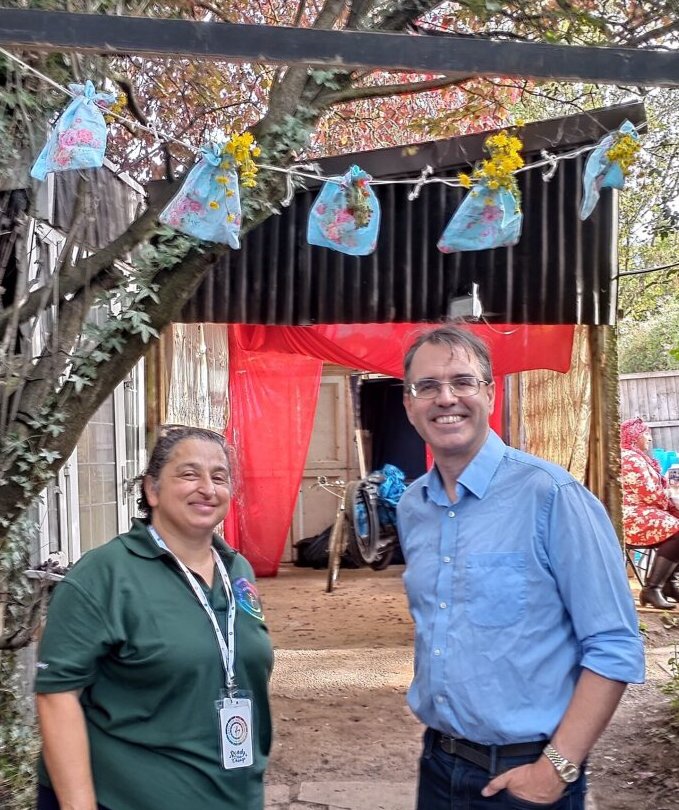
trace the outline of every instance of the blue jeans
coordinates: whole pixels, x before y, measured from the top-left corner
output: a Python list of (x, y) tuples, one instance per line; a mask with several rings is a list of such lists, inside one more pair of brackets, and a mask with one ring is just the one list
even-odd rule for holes
[(434, 733), (428, 729), (424, 736), (424, 748), (420, 763), (417, 810), (584, 810), (586, 787), (584, 768), (578, 780), (567, 786), (563, 795), (556, 803), (544, 804), (523, 800), (503, 790), (491, 797), (481, 797), (481, 791), (495, 775), (536, 760), (537, 756), (507, 757), (498, 760), (497, 774), (491, 774), (486, 770), (455, 755), (446, 753), (439, 745), (434, 743)]

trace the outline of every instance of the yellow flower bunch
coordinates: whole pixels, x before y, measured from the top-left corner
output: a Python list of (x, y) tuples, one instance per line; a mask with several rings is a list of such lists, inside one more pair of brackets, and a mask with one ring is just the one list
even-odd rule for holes
[(222, 168), (227, 168), (234, 163), (238, 169), (242, 186), (248, 188), (255, 188), (258, 166), (254, 162), (254, 158), (259, 157), (261, 151), (250, 132), (245, 132), (241, 134), (233, 134), (223, 148), (222, 153), (230, 158), (222, 164)]
[(126, 93), (121, 92), (117, 97), (115, 101), (111, 106), (108, 113), (104, 115), (104, 119), (107, 124), (114, 123), (116, 115), (120, 115), (126, 106), (128, 101)]
[(524, 166), (524, 160), (519, 153), (523, 147), (522, 141), (504, 130), (486, 139), (484, 146), (491, 157), (483, 160), (474, 170), (471, 175), (463, 173), (457, 176), (461, 186), (465, 188), (470, 188), (476, 183), (481, 184), (491, 190), (506, 189), (518, 195), (518, 190), (515, 173), (519, 169)]
[(624, 176), (628, 174), (631, 167), (635, 162), (640, 145), (638, 140), (633, 137), (629, 134), (619, 134), (614, 143), (606, 153), (607, 158), (613, 163), (618, 163)]

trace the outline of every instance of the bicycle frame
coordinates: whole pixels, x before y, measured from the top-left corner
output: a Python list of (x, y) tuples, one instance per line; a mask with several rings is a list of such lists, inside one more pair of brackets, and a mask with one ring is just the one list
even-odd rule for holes
[(346, 486), (344, 481), (340, 479), (329, 481), (326, 476), (318, 476), (317, 485), (337, 498), (338, 504), (335, 521), (330, 534), (328, 550), (328, 566), (326, 586), (326, 592), (331, 593), (338, 582), (342, 555), (345, 551), (347, 543), (345, 506), (346, 496)]

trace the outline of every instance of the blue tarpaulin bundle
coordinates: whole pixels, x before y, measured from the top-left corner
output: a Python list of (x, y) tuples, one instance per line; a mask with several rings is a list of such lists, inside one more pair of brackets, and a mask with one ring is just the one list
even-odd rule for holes
[(378, 492), (379, 501), (378, 508), (378, 515), (381, 526), (396, 526), (396, 506), (406, 488), (405, 479), (405, 474), (396, 465), (385, 464), (383, 468), (377, 472), (383, 476), (383, 482), (379, 485)]

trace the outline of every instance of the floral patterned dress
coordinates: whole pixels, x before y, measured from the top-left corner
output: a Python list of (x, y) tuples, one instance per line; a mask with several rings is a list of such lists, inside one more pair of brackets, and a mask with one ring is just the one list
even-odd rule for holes
[(661, 543), (679, 531), (679, 514), (668, 497), (663, 476), (655, 469), (643, 453), (624, 448), (621, 452), (621, 469), (623, 489), (623, 524), (626, 544), (633, 546), (651, 546)]

